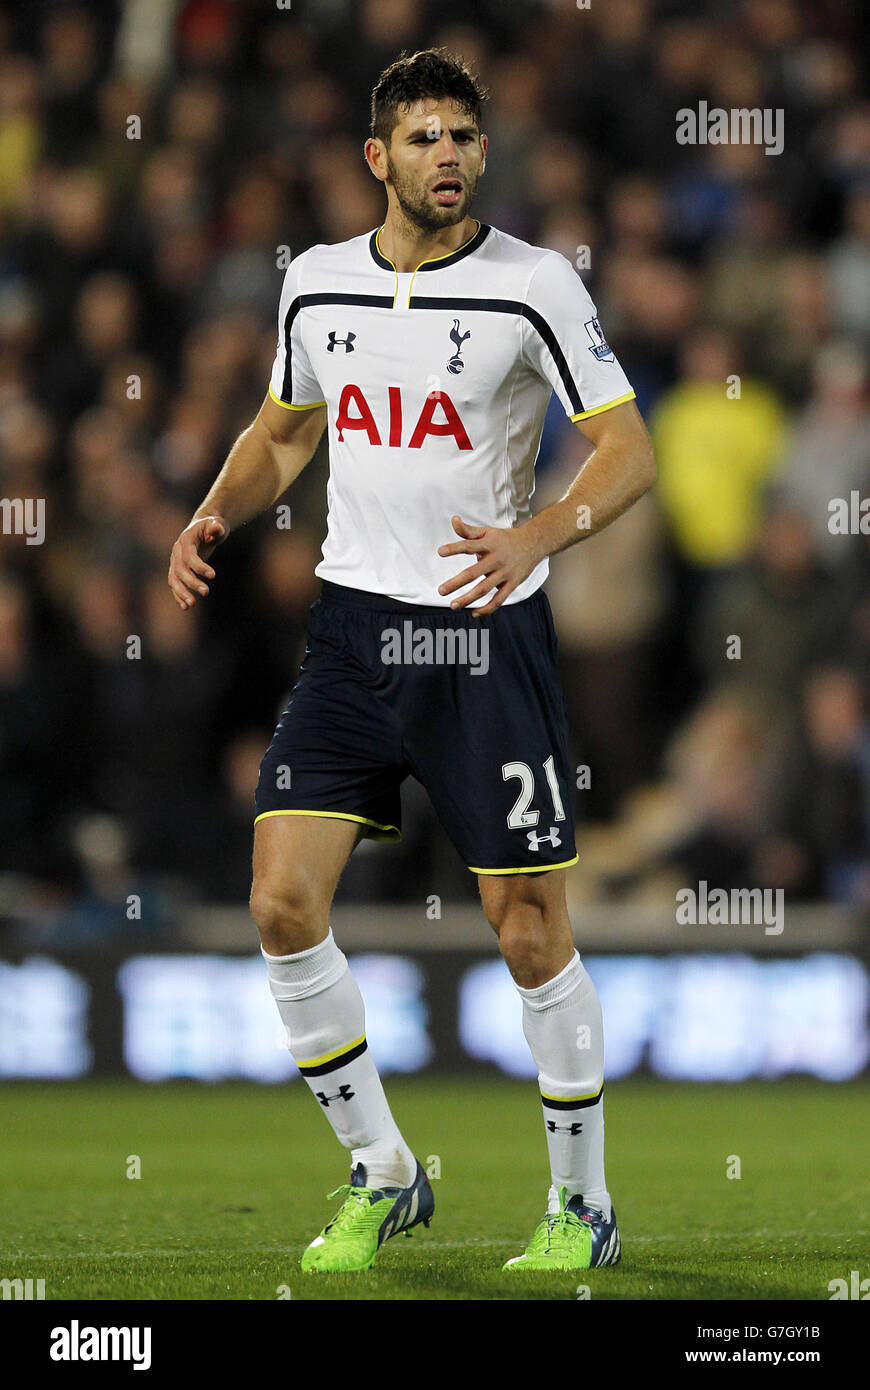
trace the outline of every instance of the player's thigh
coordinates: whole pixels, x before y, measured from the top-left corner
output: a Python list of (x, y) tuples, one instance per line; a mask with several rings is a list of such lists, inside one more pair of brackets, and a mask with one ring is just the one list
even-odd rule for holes
[(256, 822), (254, 835), (251, 910), (266, 950), (273, 954), (285, 954), (307, 949), (323, 940), (328, 932), (330, 907), (340, 877), (350, 855), (367, 827), (350, 819), (324, 816), (278, 814), (265, 816)]

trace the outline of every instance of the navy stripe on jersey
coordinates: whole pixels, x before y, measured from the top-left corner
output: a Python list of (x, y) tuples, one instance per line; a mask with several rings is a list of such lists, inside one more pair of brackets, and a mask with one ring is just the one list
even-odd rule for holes
[(561, 348), (551, 327), (539, 312), (520, 301), (463, 297), (438, 298), (414, 295), (410, 299), (408, 308), (455, 310), (478, 310), (516, 314), (527, 319), (536, 330), (550, 351), (571, 403), (574, 414), (582, 413), (585, 408)]
[[(585, 407), (561, 348), (551, 327), (539, 312), (521, 301), (460, 297), (444, 298), (420, 296), (412, 296), (409, 302), (410, 309), (472, 310), (515, 314), (527, 319), (540, 335), (552, 356), (572, 405), (574, 414), (584, 413)], [(359, 305), (393, 309), (392, 296), (383, 296), (329, 292), (317, 294), (303, 294), (292, 301), (285, 319), (284, 336), (286, 356), (281, 398), (286, 403), (292, 403), (291, 327), (301, 307), (325, 303)]]
[(292, 404), (292, 327), (299, 310), (308, 305), (326, 303), (337, 303), (392, 308), (393, 302), (392, 297), (334, 292), (298, 295), (289, 305), (284, 324), (285, 364), (281, 395), (281, 400), (286, 404)]

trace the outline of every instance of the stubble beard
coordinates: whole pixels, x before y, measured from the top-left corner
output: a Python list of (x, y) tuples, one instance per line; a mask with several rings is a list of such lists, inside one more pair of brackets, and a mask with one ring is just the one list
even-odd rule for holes
[(476, 192), (478, 177), (463, 179), (463, 196), (454, 207), (439, 206), (430, 201), (428, 188), (399, 173), (388, 154), (387, 161), (388, 176), (393, 188), (400, 210), (410, 229), (428, 234), (436, 233), (445, 227), (459, 224), (469, 215)]

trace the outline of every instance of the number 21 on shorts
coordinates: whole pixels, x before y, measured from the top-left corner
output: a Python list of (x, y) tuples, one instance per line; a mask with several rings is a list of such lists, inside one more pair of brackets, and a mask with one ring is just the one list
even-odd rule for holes
[[(502, 775), (504, 782), (516, 777), (520, 780), (521, 786), (519, 794), (507, 818), (508, 827), (512, 829), (521, 829), (538, 825), (540, 812), (529, 808), (534, 792), (534, 776), (528, 764), (518, 761), (503, 764)], [(559, 790), (554, 767), (554, 758), (551, 754), (542, 765), (544, 770), (553, 800), (554, 818), (557, 822), (565, 819), (565, 813)]]

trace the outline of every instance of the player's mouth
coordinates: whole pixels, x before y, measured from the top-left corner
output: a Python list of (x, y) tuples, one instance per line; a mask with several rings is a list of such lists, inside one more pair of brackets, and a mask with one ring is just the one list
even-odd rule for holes
[(463, 188), (460, 180), (447, 178), (440, 181), (431, 189), (440, 205), (451, 206), (457, 203), (462, 194)]

